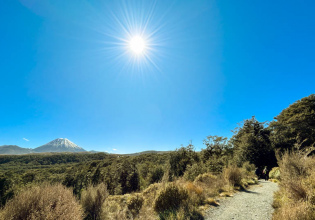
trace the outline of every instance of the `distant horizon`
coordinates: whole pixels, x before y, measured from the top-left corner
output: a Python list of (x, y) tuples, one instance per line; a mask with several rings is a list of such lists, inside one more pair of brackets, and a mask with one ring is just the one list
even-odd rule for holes
[[(0, 146), (7, 145), (14, 145), (25, 148), (30, 149), (34, 149), (41, 146), (46, 144), (52, 141), (59, 139), (66, 139), (80, 147), (89, 152), (90, 151), (94, 151), (107, 153), (118, 154), (130, 154), (148, 151), (173, 151), (182, 147), (185, 147), (191, 144), (195, 147), (195, 151), (198, 152), (205, 148), (203, 141), (207, 136), (202, 139), (202, 141), (201, 146), (196, 146), (191, 140), (186, 143), (188, 144), (180, 144), (180, 146), (178, 147), (173, 148), (175, 149), (170, 148), (167, 150), (162, 150), (146, 148), (145, 150), (139, 151), (118, 152), (117, 153), (117, 149), (114, 148), (114, 149), (107, 151), (96, 150), (91, 147), (83, 147), (79, 144), (78, 144), (66, 137), (62, 137), (55, 138), (47, 142), (36, 147), (25, 147), (15, 144), (0, 144)], [(300, 99), (296, 100), (280, 111), (279, 113), (280, 115), (280, 112), (291, 105), (295, 102), (305, 97), (301, 97)], [(227, 137), (229, 140), (233, 135), (233, 130), (231, 130), (231, 135), (229, 136), (224, 136), (222, 137)], [(274, 118), (278, 115), (275, 115), (272, 120), (260, 121), (261, 122), (270, 122), (274, 120)], [(238, 123), (239, 124), (241, 123), (245, 120), (250, 119), (248, 118), (247, 118)], [(255, 115), (251, 116), (254, 117), (257, 119)], [(235, 128), (239, 127), (237, 126), (237, 124)], [(216, 136), (221, 136), (219, 135), (218, 135)], [(24, 138), (23, 138), (21, 139), (26, 139)]]
[(289, 105), (302, 98), (314, 93), (315, 71), (314, 61), (315, 41), (315, 16), (315, 2), (309, 0), (301, 2), (241, 1), (236, 2), (209, 0), (192, 1), (186, 0), (148, 0), (86, 1), (15, 0), (4, 3), (0, 9), (0, 29), (2, 34), (0, 44), (0, 95), (0, 145), (12, 144), (27, 148), (44, 145), (56, 137), (65, 137), (87, 150), (120, 153), (140, 152), (148, 150), (164, 151), (173, 150), (192, 143), (198, 151), (204, 147), (203, 140), (210, 135), (230, 137), (239, 123), (254, 116), (259, 122), (270, 121)]

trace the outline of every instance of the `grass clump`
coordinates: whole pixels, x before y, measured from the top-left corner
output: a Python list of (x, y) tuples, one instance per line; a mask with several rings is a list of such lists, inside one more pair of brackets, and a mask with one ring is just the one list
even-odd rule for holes
[(190, 200), (188, 190), (174, 183), (169, 183), (160, 191), (155, 200), (154, 203), (153, 207), (155, 211), (159, 216), (160, 219), (191, 219), (192, 213), (196, 214), (197, 215), (198, 213), (192, 203), (189, 203)]
[(135, 218), (139, 213), (143, 205), (144, 199), (140, 194), (136, 194), (134, 195), (133, 195), (129, 197), (127, 202), (127, 206), (129, 210), (132, 214), (133, 218)]
[(241, 169), (235, 166), (231, 166), (233, 167), (228, 167), (224, 169), (224, 176), (227, 181), (233, 186), (241, 186), (242, 184), (242, 173)]
[[(308, 220), (315, 219), (315, 168), (314, 166), (315, 160), (314, 156), (308, 157), (300, 151), (294, 152), (285, 152), (279, 160), (279, 172), (281, 175), (280, 190), (274, 194), (274, 198), (273, 207), (276, 209), (273, 215), (273, 220), (287, 219), (294, 220), (301, 220), (299, 219)], [(276, 168), (274, 173), (277, 172)]]
[(5, 206), (0, 215), (0, 219), (15, 220), (23, 220), (21, 219), (34, 220), (42, 219), (49, 220), (61, 220), (72, 219), (79, 220), (83, 219), (83, 213), (82, 208), (78, 202), (73, 195), (72, 191), (66, 188), (60, 184), (53, 185), (47, 184), (43, 184), (39, 186), (34, 186), (14, 196)]
[(196, 177), (194, 181), (196, 182), (200, 182), (204, 183), (208, 185), (210, 185), (214, 183), (216, 181), (217, 177), (209, 173), (203, 173), (205, 174), (201, 174)]

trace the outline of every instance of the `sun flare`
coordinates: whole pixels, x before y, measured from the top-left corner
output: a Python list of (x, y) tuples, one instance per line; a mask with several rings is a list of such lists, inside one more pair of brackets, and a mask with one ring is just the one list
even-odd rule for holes
[(138, 55), (143, 53), (146, 47), (146, 44), (144, 39), (143, 38), (139, 36), (136, 36), (132, 38), (129, 43), (129, 46), (132, 52)]
[(126, 72), (133, 74), (138, 74), (143, 75), (147, 73), (152, 73), (157, 71), (161, 71), (159, 67), (159, 62), (164, 54), (166, 42), (166, 39), (164, 35), (166, 26), (163, 19), (161, 19), (155, 11), (156, 4), (150, 1), (143, 1), (143, 5), (140, 7), (136, 7), (128, 1), (121, 0), (125, 2), (115, 12), (108, 14), (110, 15), (109, 20), (114, 21), (109, 23), (109, 31), (104, 35), (107, 35), (108, 39), (105, 43), (107, 47), (106, 50), (110, 51), (109, 57), (117, 62), (122, 71), (129, 70)]

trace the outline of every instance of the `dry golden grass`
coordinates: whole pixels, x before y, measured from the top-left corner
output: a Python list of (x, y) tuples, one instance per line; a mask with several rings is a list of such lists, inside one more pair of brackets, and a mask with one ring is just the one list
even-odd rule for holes
[(60, 184), (52, 185), (48, 184), (44, 184), (40, 186), (35, 186), (29, 189), (24, 191), (17, 195), (11, 200), (7, 203), (5, 207), (2, 211), (0, 215), (1, 219), (10, 220), (67, 220), (71, 219), (76, 220), (83, 219), (83, 213), (82, 209), (80, 205), (76, 200), (72, 193), (71, 189), (66, 188)]
[(223, 192), (218, 195), (221, 197), (233, 197), (233, 194), (228, 192)]
[(102, 183), (96, 186), (89, 186), (86, 190), (82, 192), (81, 199), (81, 203), (85, 211), (86, 215), (86, 219), (87, 219), (99, 220), (105, 217), (102, 217), (106, 214), (102, 213), (102, 207), (105, 201), (109, 194), (106, 185)]
[(280, 186), (280, 190), (274, 194), (274, 198), (273, 207), (276, 209), (273, 215), (274, 220), (286, 219), (295, 220), (308, 220), (315, 219), (315, 157), (307, 157), (300, 152), (296, 152), (290, 153), (286, 152), (282, 157), (279, 163), (281, 178)]
[(219, 206), (220, 205), (218, 201), (217, 201), (213, 198), (209, 198), (205, 200), (205, 203), (213, 206)]
[(279, 220), (277, 219), (286, 220), (314, 220), (315, 218), (315, 216), (314, 207), (310, 206), (308, 203), (301, 201), (299, 201), (292, 204), (289, 203), (282, 207), (274, 213), (273, 218), (273, 220)]
[(205, 174), (200, 175), (195, 179), (194, 184), (198, 186), (203, 189), (203, 193), (206, 198), (218, 196), (221, 192), (230, 191), (234, 190), (233, 189), (233, 188), (226, 180), (222, 175), (215, 176), (209, 173), (205, 173)]
[(230, 167), (226, 168), (225, 168), (223, 173), (225, 178), (231, 185), (236, 186), (241, 186), (242, 184), (242, 179), (243, 175), (241, 169), (235, 166)]

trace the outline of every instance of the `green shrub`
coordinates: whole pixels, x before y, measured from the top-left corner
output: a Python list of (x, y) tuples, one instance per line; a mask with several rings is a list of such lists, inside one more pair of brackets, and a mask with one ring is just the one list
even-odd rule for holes
[(194, 163), (199, 161), (199, 159), (198, 155), (194, 150), (194, 146), (191, 144), (190, 144), (186, 147), (182, 147), (179, 149), (178, 149), (170, 154), (170, 158), (169, 162), (170, 166), (170, 170), (172, 174), (173, 175), (177, 177), (182, 176), (183, 176), (186, 169), (188, 165), (192, 165)]
[(187, 191), (172, 183), (167, 185), (164, 189), (160, 191), (157, 197), (154, 202), (154, 210), (158, 213), (164, 213), (168, 211), (174, 211), (178, 210), (183, 203), (188, 197), (188, 193)]
[(152, 172), (149, 178), (149, 183), (152, 184), (158, 182), (160, 182), (162, 180), (164, 173), (164, 171), (162, 167), (156, 167)]
[(190, 181), (194, 181), (195, 178), (199, 175), (207, 172), (207, 170), (204, 165), (203, 163), (196, 163), (192, 165), (188, 165), (184, 174), (184, 179)]
[(274, 179), (280, 180), (280, 171), (279, 167), (276, 167), (272, 168), (272, 169), (269, 173), (269, 178)]
[(106, 186), (104, 183), (102, 183), (96, 186), (89, 186), (86, 190), (82, 192), (81, 201), (83, 207), (86, 214), (85, 220), (89, 220), (91, 219), (95, 220), (102, 219), (102, 207), (105, 201), (108, 196), (108, 194)]
[(73, 195), (72, 191), (66, 188), (60, 184), (54, 185), (44, 184), (40, 186), (34, 186), (16, 195), (7, 203), (2, 211), (0, 218), (2, 219), (15, 220), (34, 220), (41, 219), (50, 220), (73, 219), (78, 220), (82, 219), (83, 212), (81, 207)]
[(206, 162), (206, 166), (209, 171), (215, 173), (221, 173), (226, 165), (227, 161), (225, 156), (221, 157), (212, 157), (207, 161)]
[(245, 171), (249, 173), (254, 171), (255, 169), (255, 165), (250, 163), (251, 162), (246, 161), (245, 164), (244, 162), (242, 167)]

